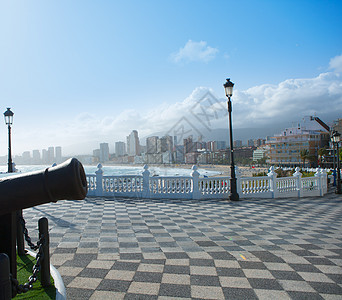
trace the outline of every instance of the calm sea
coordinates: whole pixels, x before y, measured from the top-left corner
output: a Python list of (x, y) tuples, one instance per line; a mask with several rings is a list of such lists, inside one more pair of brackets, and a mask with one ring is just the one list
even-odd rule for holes
[[(141, 175), (144, 170), (142, 166), (103, 166), (104, 175)], [(182, 168), (178, 168), (158, 167), (152, 166), (148, 168), (152, 176), (189, 176), (192, 171), (190, 167), (187, 169)], [(19, 165), (15, 167), (21, 173), (26, 173), (35, 171), (43, 170), (50, 166), (38, 165)], [(220, 175), (220, 172), (211, 170), (201, 169), (200, 167), (199, 171), (200, 175), (204, 175), (209, 177), (216, 175)], [(94, 166), (84, 166), (85, 172), (87, 174), (94, 174), (98, 167)], [(7, 166), (3, 165), (0, 168), (0, 177), (6, 176), (9, 174), (1, 174), (7, 172)], [(19, 173), (15, 173), (14, 175)]]

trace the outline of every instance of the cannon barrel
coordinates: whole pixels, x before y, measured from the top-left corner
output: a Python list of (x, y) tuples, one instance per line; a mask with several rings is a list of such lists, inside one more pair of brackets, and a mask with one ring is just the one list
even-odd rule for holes
[(87, 193), (87, 183), (85, 173), (82, 165), (77, 159), (72, 158), (59, 165), (45, 169), (41, 171), (12, 176), (0, 179), (0, 204), (1, 202), (0, 215), (2, 215), (14, 211), (50, 202), (55, 202), (58, 200), (79, 200), (84, 199)]

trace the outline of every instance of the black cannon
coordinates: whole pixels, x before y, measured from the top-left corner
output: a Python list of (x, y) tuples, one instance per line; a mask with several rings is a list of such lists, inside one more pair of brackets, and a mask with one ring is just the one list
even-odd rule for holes
[(85, 173), (82, 165), (77, 159), (73, 158), (61, 164), (41, 171), (12, 176), (6, 177), (0, 180), (0, 253), (4, 253), (8, 255), (10, 259), (10, 270), (14, 278), (16, 278), (16, 243), (17, 211), (27, 208), (46, 203), (53, 202), (60, 200), (80, 200), (84, 199), (87, 193), (87, 183)]
[(73, 158), (57, 166), (48, 168), (46, 170), (19, 175), (12, 176), (0, 179), (0, 202), (1, 204), (0, 215), (6, 214), (10, 212), (50, 202), (55, 202), (58, 200), (80, 200), (85, 198), (87, 191), (87, 183), (85, 173), (82, 165), (77, 159)]

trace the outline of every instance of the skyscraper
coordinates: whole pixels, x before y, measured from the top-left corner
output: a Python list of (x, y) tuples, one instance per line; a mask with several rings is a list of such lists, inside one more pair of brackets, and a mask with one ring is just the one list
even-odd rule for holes
[(57, 164), (58, 164), (62, 162), (62, 148), (60, 146), (56, 146), (58, 147), (55, 147), (55, 159)]
[(152, 154), (157, 153), (158, 136), (157, 138), (157, 136), (151, 136), (153, 137), (148, 137), (146, 140), (147, 152), (148, 154)]
[(101, 143), (100, 146), (100, 155), (99, 159), (101, 163), (109, 161), (109, 144), (107, 143)]
[(115, 142), (115, 153), (117, 157), (124, 156), (126, 153), (126, 146), (124, 142), (120, 141), (119, 142)]
[(133, 156), (140, 155), (140, 144), (138, 134), (139, 133), (135, 130), (134, 129), (128, 137), (127, 135), (127, 152), (129, 156)]

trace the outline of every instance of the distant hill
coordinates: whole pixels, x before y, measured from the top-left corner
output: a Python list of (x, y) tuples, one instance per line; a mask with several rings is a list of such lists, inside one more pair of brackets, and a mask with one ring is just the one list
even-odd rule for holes
[[(273, 136), (276, 134), (278, 134), (287, 127), (290, 125), (285, 123), (283, 124), (279, 124), (275, 126), (271, 127), (263, 128), (239, 128), (233, 130), (233, 136), (234, 140), (242, 140), (245, 145), (247, 140), (251, 139), (266, 138), (266, 136)], [(218, 129), (213, 129), (203, 137), (203, 141), (227, 141), (228, 143), (229, 137), (229, 132), (228, 128), (220, 128)], [(140, 138), (141, 144), (145, 145), (147, 137), (152, 136), (157, 136), (161, 137), (166, 134), (163, 132), (156, 132), (156, 133)], [(193, 139), (196, 141), (198, 138), (198, 134), (193, 134)], [(201, 132), (209, 132), (204, 130)], [(183, 143), (179, 141), (179, 145)]]

